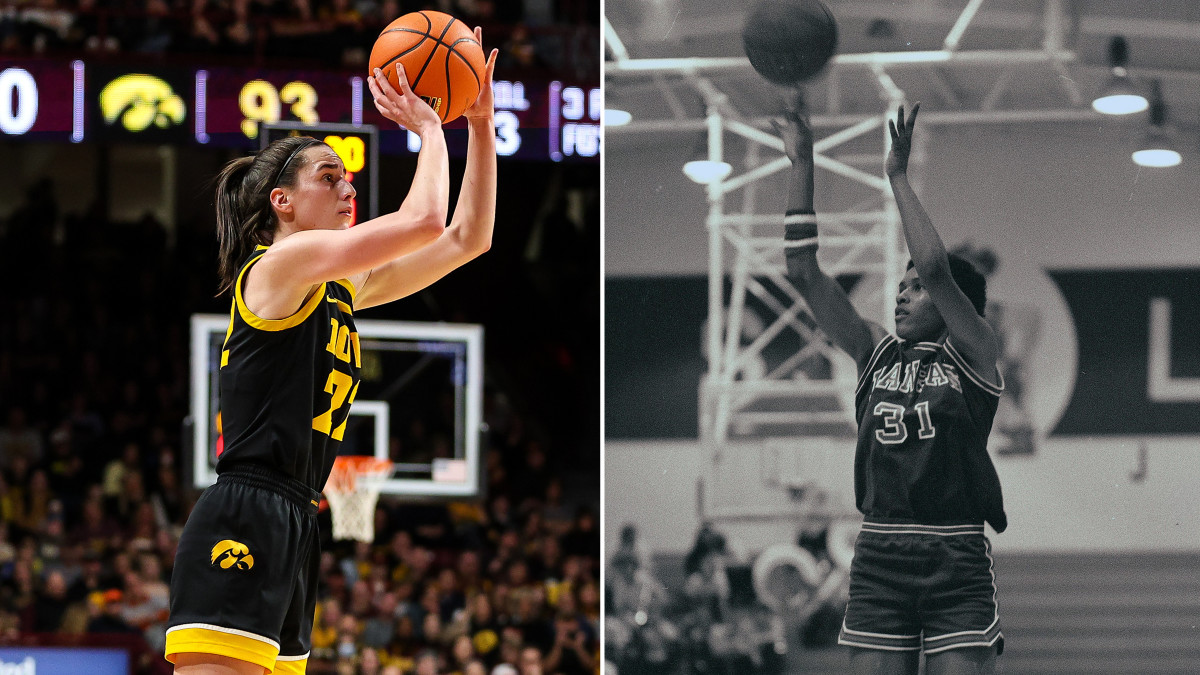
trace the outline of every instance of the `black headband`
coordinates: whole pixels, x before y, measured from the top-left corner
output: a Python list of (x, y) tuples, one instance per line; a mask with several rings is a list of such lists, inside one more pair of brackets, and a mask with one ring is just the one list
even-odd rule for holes
[(308, 147), (321, 142), (314, 138), (310, 137), (304, 137), (305, 141), (298, 144), (289, 155), (283, 164), (273, 184), (272, 188), (277, 187), (280, 180), (286, 171), (289, 164), (297, 154)]

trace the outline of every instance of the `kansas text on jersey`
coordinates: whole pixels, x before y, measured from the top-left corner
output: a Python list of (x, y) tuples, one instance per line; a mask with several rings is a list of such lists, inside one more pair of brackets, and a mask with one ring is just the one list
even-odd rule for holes
[(986, 446), (1004, 381), (995, 384), (972, 369), (961, 357), (949, 339), (943, 344), (930, 342), (906, 343), (889, 334), (880, 341), (859, 377), (856, 395), (856, 417), (859, 429), (855, 461), (855, 490), (858, 509), (871, 521), (938, 524), (990, 523), (998, 533), (1007, 526), (1000, 483)]
[(229, 327), (222, 350), (219, 386), (225, 448), (218, 459), (217, 472), (238, 461), (270, 466), (320, 491), (331, 469), (359, 383), (360, 345), (353, 318), (354, 286), (346, 279), (321, 284), (294, 315), (273, 321), (256, 317), (244, 303), (242, 287), (246, 272), (260, 259), (268, 247), (260, 246), (241, 269), (236, 283)]

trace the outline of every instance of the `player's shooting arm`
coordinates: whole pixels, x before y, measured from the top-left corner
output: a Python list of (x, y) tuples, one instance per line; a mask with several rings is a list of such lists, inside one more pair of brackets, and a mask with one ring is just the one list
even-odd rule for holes
[(896, 121), (888, 120), (892, 143), (885, 167), (898, 207), (910, 256), (917, 274), (945, 322), (955, 346), (970, 366), (980, 373), (995, 373), (998, 347), (993, 329), (977, 311), (971, 301), (953, 279), (945, 246), (909, 182), (907, 172), (913, 130), (919, 107), (917, 102), (906, 121), (903, 105), (899, 108)]
[(445, 228), (449, 196), (448, 154), (440, 117), (410, 89), (402, 69), (398, 66), (400, 92), (393, 88), (381, 74), (368, 79), (377, 107), (383, 115), (419, 134), (422, 142), (411, 189), (398, 210), (346, 230), (305, 230), (286, 237), (274, 245), (252, 272), (256, 278), (266, 280), (266, 287), (275, 293), (296, 293), (295, 289), (303, 290), (290, 306), (297, 307), (312, 286), (332, 279), (351, 278), (358, 287), (366, 273), (379, 266), (425, 247), (438, 238)]
[(491, 82), (497, 51), (493, 50), (487, 62), (485, 85), (473, 106), (466, 111), (469, 134), (468, 148), (463, 180), (452, 220), (436, 240), (418, 251), (374, 268), (361, 285), (355, 299), (355, 307), (370, 307), (408, 296), (430, 285), (453, 270), (490, 249), (494, 226), (497, 183), (497, 165), (493, 100)]
[(788, 111), (783, 122), (777, 124), (792, 166), (788, 174), (789, 188), (788, 210), (785, 219), (785, 238), (789, 245), (785, 252), (788, 276), (804, 298), (820, 328), (836, 346), (849, 354), (861, 368), (869, 358), (876, 344), (884, 335), (884, 328), (862, 318), (854, 307), (842, 286), (820, 268), (817, 259), (817, 230), (814, 206), (814, 167), (812, 130), (804, 114), (802, 101), (798, 92), (789, 102)]

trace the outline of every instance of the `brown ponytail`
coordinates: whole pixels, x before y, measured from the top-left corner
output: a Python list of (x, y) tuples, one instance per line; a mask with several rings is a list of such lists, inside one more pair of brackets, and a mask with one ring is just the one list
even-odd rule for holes
[(226, 164), (216, 179), (215, 205), (219, 248), (219, 294), (232, 290), (241, 266), (256, 246), (272, 244), (277, 218), (270, 204), (270, 193), (276, 187), (292, 187), (299, 171), (305, 164), (301, 151), (306, 147), (320, 142), (310, 137), (287, 137), (275, 141), (255, 155), (236, 159)]

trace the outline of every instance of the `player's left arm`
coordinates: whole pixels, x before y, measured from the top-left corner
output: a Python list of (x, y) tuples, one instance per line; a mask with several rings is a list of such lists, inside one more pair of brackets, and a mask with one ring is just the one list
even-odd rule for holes
[(906, 121), (903, 105), (899, 108), (896, 121), (888, 120), (892, 143), (885, 167), (897, 204), (910, 256), (917, 274), (944, 320), (955, 347), (968, 364), (978, 373), (995, 375), (999, 346), (993, 328), (976, 310), (971, 301), (953, 279), (946, 249), (930, 218), (917, 197), (908, 179), (907, 172), (913, 130), (919, 107), (917, 102)]
[[(497, 161), (492, 84), (492, 78), (498, 50), (493, 49), (487, 61), (483, 86), (475, 102), (464, 113), (468, 123), (468, 148), (462, 186), (451, 221), (439, 237), (425, 247), (370, 270), (359, 284), (354, 303), (356, 308), (376, 306), (408, 296), (427, 287), (450, 272), (490, 249), (494, 225), (497, 184)], [(481, 41), (481, 30), (475, 28), (476, 39)]]

